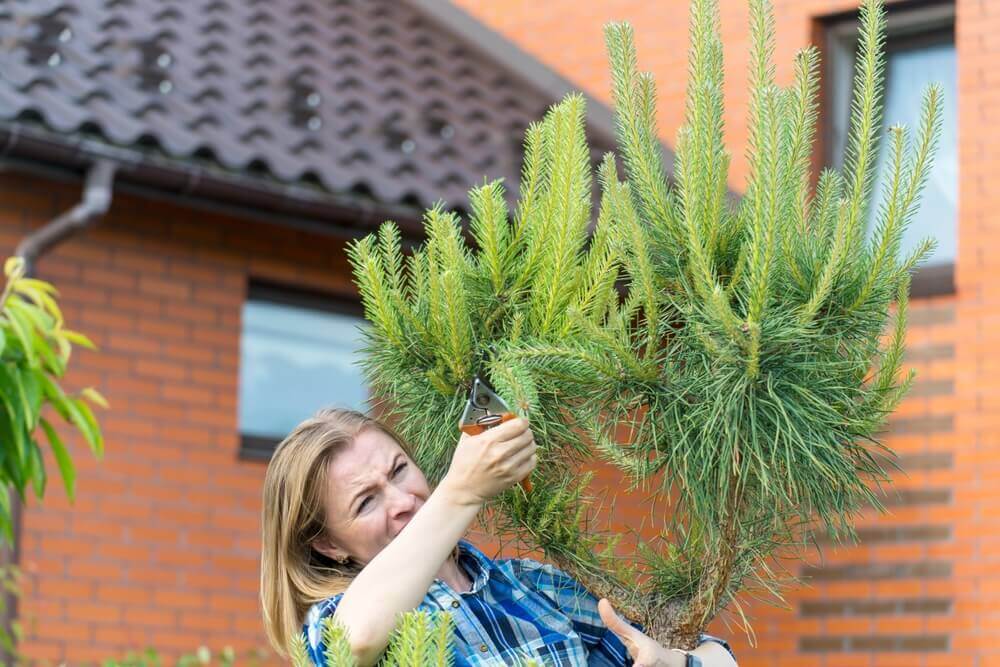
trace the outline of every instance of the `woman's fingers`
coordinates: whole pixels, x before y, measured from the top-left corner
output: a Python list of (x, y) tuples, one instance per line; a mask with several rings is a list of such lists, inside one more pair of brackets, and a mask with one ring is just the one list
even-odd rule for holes
[(505, 441), (529, 431), (529, 421), (521, 417), (515, 417), (489, 429), (483, 433), (493, 442), (498, 442)]
[(478, 435), (469, 437), (478, 440), (473, 448), (478, 450), (478, 455), (482, 464), (492, 471), (491, 476), (497, 480), (502, 480), (511, 485), (526, 478), (537, 464), (537, 446), (527, 420), (518, 417), (502, 423)]
[(518, 480), (522, 479), (530, 473), (537, 465), (538, 459), (536, 451), (537, 446), (533, 445), (531, 448), (519, 453), (513, 457), (510, 462), (512, 471)]
[(634, 661), (634, 667), (670, 667), (684, 664), (685, 659), (682, 654), (669, 651), (643, 632), (634, 627), (617, 614), (608, 600), (602, 598), (598, 604), (598, 611), (606, 626), (620, 638)]
[(638, 647), (636, 643), (636, 634), (642, 634), (618, 615), (611, 604), (607, 599), (603, 598), (598, 602), (598, 610), (601, 618), (605, 625), (620, 638), (635, 660), (639, 657), (637, 654)]
[(526, 428), (513, 431), (502, 432), (498, 430), (507, 424), (503, 424), (495, 428), (497, 437), (495, 441), (500, 442), (512, 443), (515, 442), (523, 444), (533, 439), (534, 435), (530, 428)]
[(524, 432), (494, 444), (493, 450), (495, 455), (500, 459), (508, 461), (526, 459), (537, 450), (537, 445), (535, 442), (533, 433), (529, 429)]

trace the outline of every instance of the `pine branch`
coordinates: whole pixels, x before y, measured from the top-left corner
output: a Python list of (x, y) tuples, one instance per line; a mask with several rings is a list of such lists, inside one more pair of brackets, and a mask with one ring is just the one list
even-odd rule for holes
[(634, 41), (631, 27), (623, 23), (609, 23), (605, 28), (605, 36), (612, 73), (612, 96), (616, 110), (616, 132), (629, 178), (637, 184), (635, 193), (640, 199), (637, 208), (643, 211), (644, 219), (659, 221), (667, 226), (670, 234), (680, 243), (680, 231), (674, 223), (669, 191), (660, 153), (659, 139), (655, 131), (655, 110), (653, 103), (652, 90), (646, 90), (643, 98), (639, 88)]
[(873, 177), (878, 133), (881, 126), (881, 100), (884, 77), (885, 9), (881, 0), (863, 0), (860, 9), (860, 29), (852, 105), (852, 113), (845, 157), (845, 166), (849, 176), (847, 182), (848, 214), (846, 229), (848, 236), (847, 248), (851, 256), (855, 254), (861, 241)]
[[(321, 632), (322, 642), (325, 648), (325, 660), (327, 667), (347, 667), (357, 664), (351, 653), (347, 629), (332, 616), (323, 619)], [(303, 665), (310, 664), (308, 660)], [(302, 649), (306, 648), (303, 643)]]

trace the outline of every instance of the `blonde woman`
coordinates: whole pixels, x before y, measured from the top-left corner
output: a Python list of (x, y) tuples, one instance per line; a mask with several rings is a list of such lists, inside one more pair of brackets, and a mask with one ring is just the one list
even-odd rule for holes
[(358, 412), (328, 409), (300, 424), (278, 447), (269, 466), (264, 484), (261, 595), (266, 632), (274, 648), (282, 655), (294, 634), (304, 632), (313, 662), (325, 666), (320, 629), (325, 618), (332, 616), (348, 629), (352, 654), (362, 667), (376, 664), (386, 647), (399, 613), (415, 609), (450, 613), (454, 622), (455, 667), (515, 664), (519, 656), (533, 656), (543, 664), (576, 667), (584, 665), (662, 667), (735, 667), (735, 662), (724, 641), (708, 637), (690, 654), (665, 648), (622, 619), (606, 600), (598, 601), (569, 576), (551, 566), (526, 559), (491, 560), (462, 537), (486, 501), (525, 478), (536, 465), (536, 445), (527, 421), (517, 418), (475, 436), (461, 435), (447, 474), (433, 491), (409, 454), (409, 448), (385, 425)]

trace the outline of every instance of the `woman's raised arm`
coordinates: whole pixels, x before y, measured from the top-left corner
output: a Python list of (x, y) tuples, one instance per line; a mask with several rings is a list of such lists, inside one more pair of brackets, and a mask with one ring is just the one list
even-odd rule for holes
[(352, 652), (361, 667), (374, 665), (385, 649), (400, 614), (414, 609), (419, 605), (440, 569), (466, 531), (485, 501), (526, 477), (536, 464), (535, 443), (527, 421), (519, 418), (507, 422), (476, 436), (462, 435), (445, 478), (399, 534), (366, 565), (346, 590), (333, 616), (347, 629)]

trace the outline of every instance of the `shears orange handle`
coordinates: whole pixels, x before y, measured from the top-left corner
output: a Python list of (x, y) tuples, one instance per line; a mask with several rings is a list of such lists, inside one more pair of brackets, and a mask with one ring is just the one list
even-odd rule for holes
[(501, 415), (491, 415), (491, 417), (496, 417), (495, 421), (491, 420), (485, 423), (478, 423), (468, 424), (460, 426), (460, 431), (471, 436), (478, 435), (495, 426), (515, 418), (515, 414), (509, 412)]
[[(498, 396), (477, 376), (474, 380), (467, 405), (459, 426), (460, 431), (471, 436), (479, 435), (487, 430), (516, 417), (503, 400)], [(526, 477), (519, 484), (525, 492), (531, 492), (532, 486), (530, 479)]]

